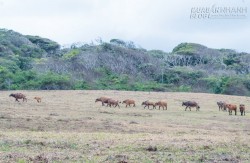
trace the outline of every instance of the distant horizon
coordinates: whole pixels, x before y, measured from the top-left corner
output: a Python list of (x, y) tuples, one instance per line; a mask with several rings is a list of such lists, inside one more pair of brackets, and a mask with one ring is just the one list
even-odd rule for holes
[(35, 0), (37, 1), (29, 0), (22, 1), (14, 0), (0, 0), (0, 27), (12, 30), (25, 35), (35, 35), (53, 40), (62, 46), (82, 42), (90, 43), (99, 38), (106, 42), (114, 38), (121, 39), (125, 41), (132, 41), (137, 45), (148, 50), (161, 50), (167, 52), (171, 52), (174, 47), (181, 43), (197, 43), (213, 49), (231, 49), (240, 52), (250, 52), (250, 48), (249, 44), (250, 40), (250, 24), (248, 10), (250, 6), (250, 1), (222, 0), (191, 0), (183, 1), (179, 0), (175, 1), (171, 0), (125, 0), (118, 1), (108, 0), (69, 0)]
[[(211, 49), (215, 49), (220, 50), (218, 49), (223, 49), (236, 50), (234, 51), (241, 53), (241, 52), (250, 53), (246, 51), (239, 51), (236, 49), (220, 47), (221, 48), (215, 48), (207, 46), (207, 45), (195, 42), (181, 42), (175, 45), (172, 49), (172, 50), (168, 51), (166, 51), (162, 49), (155, 49), (157, 48), (152, 49), (148, 49), (139, 45), (135, 42), (132, 40), (126, 40), (119, 38), (112, 38), (109, 40), (103, 40), (101, 41), (109, 43), (111, 39), (117, 39), (128, 42), (131, 41), (135, 44), (137, 48), (142, 48), (148, 50), (146, 51), (155, 50), (160, 50), (167, 53), (171, 53), (174, 48), (180, 44), (182, 43), (186, 43), (197, 44), (204, 46)], [(25, 34), (19, 32), (11, 29), (1, 28), (0, 29), (2, 29), (11, 30), (15, 32), (19, 33), (25, 36), (28, 35), (32, 36), (36, 36), (54, 41), (60, 45), (62, 49), (63, 48), (69, 48), (71, 45), (79, 43), (79, 44), (83, 43), (81, 44), (91, 44), (91, 42), (81, 41), (71, 43), (67, 44), (61, 44), (58, 42), (50, 38), (44, 37), (39, 35), (35, 35)], [(101, 39), (103, 38), (97, 38), (92, 40), (94, 44), (95, 43), (97, 44), (99, 43), (95, 40)]]
[[(224, 49), (235, 50), (237, 52), (242, 53), (240, 52), (250, 53), (250, 52), (244, 51), (240, 51), (236, 49), (220, 47), (221, 48), (216, 48), (207, 46), (207, 45), (196, 42), (181, 42), (175, 45), (172, 49), (172, 50), (168, 51), (161, 49), (155, 49), (157, 48), (149, 49), (139, 45), (135, 42), (132, 40), (126, 40), (119, 38), (110, 38), (110, 40), (103, 40), (101, 41), (109, 43), (111, 39), (117, 39), (128, 42), (131, 41), (135, 44), (137, 48), (140, 48), (148, 50), (146, 51), (155, 50), (160, 50), (167, 53), (171, 53), (174, 48), (177, 46), (182, 43), (189, 43), (202, 45), (206, 47), (211, 49), (215, 49), (219, 50), (220, 49)], [(20, 32), (16, 31), (12, 29), (0, 28), (1, 29), (11, 30), (20, 34), (24, 35), (24, 36), (28, 35), (33, 36), (37, 36), (43, 38), (48, 39), (57, 43), (62, 47), (60, 48), (69, 48), (71, 45), (79, 43), (79, 44), (83, 43), (81, 44), (91, 44), (92, 42), (97, 44), (99, 43), (95, 40), (101, 39), (103, 38), (98, 38), (94, 39), (89, 42), (83, 41), (74, 42), (66, 44), (61, 44), (58, 42), (50, 38), (45, 37), (38, 35), (24, 34)]]

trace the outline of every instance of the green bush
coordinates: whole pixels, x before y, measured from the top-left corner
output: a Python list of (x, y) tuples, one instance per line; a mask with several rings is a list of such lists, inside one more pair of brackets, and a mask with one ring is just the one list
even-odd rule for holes
[(21, 70), (27, 70), (32, 69), (33, 65), (32, 67), (32, 59), (28, 57), (20, 57), (22, 56), (18, 57), (18, 61), (17, 64)]
[(205, 80), (207, 83), (208, 88), (210, 88), (211, 89), (213, 93), (219, 94), (223, 93), (226, 88), (228, 83), (230, 79), (230, 77), (225, 76), (220, 78), (212, 76), (208, 78), (204, 78), (204, 82)]
[(248, 89), (248, 85), (249, 79), (247, 79), (247, 78), (243, 76), (244, 77), (236, 76), (232, 76), (234, 77), (230, 77), (226, 84), (226, 85), (222, 93), (222, 94), (237, 95), (242, 95), (246, 96), (250, 95), (250, 89)]
[(45, 90), (64, 90), (72, 88), (69, 76), (58, 74), (52, 72), (48, 72), (48, 73), (40, 75), (39, 77), (40, 85), (40, 89)]
[(82, 89), (86, 90), (90, 89), (90, 88), (89, 84), (85, 81), (76, 81), (75, 83), (74, 81), (73, 89), (76, 90), (82, 90)]
[(48, 39), (39, 37), (40, 36), (26, 36), (30, 41), (39, 47), (43, 50), (47, 52), (50, 55), (57, 56), (58, 54), (58, 52), (56, 52), (60, 49), (60, 45), (57, 43)]
[(137, 82), (133, 84), (133, 90), (136, 91), (154, 91), (158, 92), (161, 91), (165, 91), (164, 85), (162, 85), (162, 84), (151, 81), (152, 82)]
[(184, 84), (185, 85), (194, 85), (198, 83), (199, 81), (199, 79), (201, 79), (205, 76), (204, 72), (200, 71), (196, 71), (187, 69), (180, 68), (176, 67), (178, 68), (170, 69), (166, 70), (163, 74), (159, 74), (156, 79), (157, 82), (160, 83), (170, 84), (174, 84), (177, 86)]
[(21, 69), (19, 67), (17, 64), (18, 60), (16, 61), (11, 60), (2, 58), (0, 58), (0, 66), (5, 69), (5, 72), (11, 72), (13, 73)]
[(180, 86), (176, 88), (175, 87), (175, 91), (180, 92), (190, 92), (192, 90), (191, 86), (182, 85)]
[(200, 53), (205, 51), (208, 48), (204, 46), (199, 44), (191, 43), (182, 43), (178, 45), (173, 49), (172, 53), (183, 55), (191, 55), (200, 54)]
[(127, 75), (119, 75), (113, 74), (109, 72), (106, 72), (106, 74), (96, 81), (97, 90), (98, 89), (106, 89), (123, 90), (129, 90), (129, 79)]
[(249, 79), (248, 79), (245, 77), (234, 76), (230, 77), (228, 76), (218, 77), (212, 76), (208, 78), (203, 79), (207, 82), (207, 86), (211, 91), (212, 89), (212, 93), (221, 94), (240, 95), (249, 95), (250, 91), (249, 86)]
[(69, 60), (76, 56), (80, 54), (80, 50), (78, 49), (71, 49), (68, 53), (64, 54), (62, 58), (64, 59)]
[(32, 86), (28, 83), (31, 81), (37, 81), (37, 74), (33, 71), (18, 71), (14, 73), (7, 71), (5, 73), (1, 75), (0, 81), (1, 83), (0, 85), (0, 89), (6, 90), (7, 89), (14, 89), (12, 90), (21, 89), (37, 89), (37, 85), (33, 86)]
[(225, 58), (223, 60), (224, 63), (228, 66), (240, 63), (240, 59), (238, 55), (236, 54), (231, 54), (229, 55)]

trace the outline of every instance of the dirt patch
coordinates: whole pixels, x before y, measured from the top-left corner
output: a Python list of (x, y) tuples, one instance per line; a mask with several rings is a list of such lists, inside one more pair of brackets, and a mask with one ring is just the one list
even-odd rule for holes
[(155, 146), (149, 145), (151, 146), (149, 146), (146, 148), (145, 149), (146, 151), (153, 152), (157, 151), (157, 147)]
[(146, 114), (134, 113), (127, 113), (126, 115), (130, 116), (141, 117), (152, 117), (154, 115), (150, 114)]
[(107, 114), (114, 114), (114, 113), (106, 111), (101, 111), (98, 113)]

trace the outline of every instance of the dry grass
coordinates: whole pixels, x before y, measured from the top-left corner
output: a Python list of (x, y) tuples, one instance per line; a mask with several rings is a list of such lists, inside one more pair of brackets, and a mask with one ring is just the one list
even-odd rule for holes
[[(218, 162), (250, 162), (250, 143), (249, 139), (250, 131), (250, 116), (248, 112), (248, 106), (250, 106), (250, 97), (230, 96), (196, 93), (168, 93), (113, 91), (17, 91), (26, 94), (28, 102), (15, 102), (13, 98), (7, 96), (14, 92), (2, 91), (0, 95), (0, 162), (103, 162)], [(116, 108), (102, 107), (100, 103), (94, 103), (95, 99), (101, 96), (108, 96), (121, 101), (128, 98), (136, 100), (136, 107), (126, 108), (123, 104), (120, 109)], [(239, 111), (237, 116), (229, 116), (227, 112), (218, 111), (216, 102), (221, 100), (237, 104), (243, 103), (247, 106), (246, 116), (240, 116)], [(168, 111), (143, 109), (140, 103), (148, 99), (152, 101), (165, 100), (168, 102)], [(200, 112), (192, 111), (184, 111), (184, 107), (181, 106), (181, 102), (187, 100), (196, 100), (201, 106)], [(38, 103), (33, 99), (36, 95), (43, 98), (42, 102)]]

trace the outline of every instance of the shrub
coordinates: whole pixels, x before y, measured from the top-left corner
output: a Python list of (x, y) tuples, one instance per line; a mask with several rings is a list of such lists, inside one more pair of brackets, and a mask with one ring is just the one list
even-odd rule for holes
[(28, 57), (20, 57), (22, 56), (18, 57), (18, 61), (17, 64), (21, 70), (28, 70), (32, 68), (33, 67), (32, 64), (32, 59)]
[(71, 49), (68, 53), (64, 54), (62, 58), (68, 60), (69, 60), (80, 54), (80, 50), (78, 49)]
[(74, 81), (73, 89), (76, 90), (83, 90), (81, 89), (85, 90), (90, 89), (90, 87), (86, 81), (76, 81), (75, 83)]
[(192, 90), (191, 86), (183, 85), (180, 86), (176, 88), (175, 87), (175, 91), (180, 92), (190, 92)]
[(45, 90), (54, 90), (59, 89), (57, 90), (70, 89), (71, 87), (70, 78), (68, 76), (54, 73), (52, 72), (48, 72), (48, 73), (40, 75), (39, 77), (40, 85), (40, 89)]

